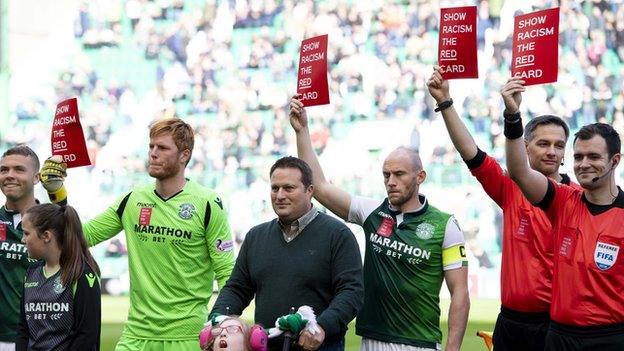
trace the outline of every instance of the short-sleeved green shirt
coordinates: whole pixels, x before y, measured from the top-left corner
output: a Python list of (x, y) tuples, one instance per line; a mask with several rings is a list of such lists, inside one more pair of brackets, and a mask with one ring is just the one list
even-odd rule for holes
[(234, 264), (233, 244), (226, 214), (221, 201), (213, 191), (188, 180), (182, 191), (167, 199), (163, 199), (157, 194), (153, 185), (140, 186), (121, 197), (103, 213), (87, 223), (83, 227), (89, 245), (94, 245), (112, 237), (123, 229), (126, 235), (130, 280), (130, 311), (123, 335), (139, 339), (158, 340), (184, 340), (195, 339), (206, 320), (208, 303), (215, 278), (221, 288), (229, 277)]
[(440, 318), (439, 295), (446, 270), (457, 269), (467, 265), (464, 247), (464, 237), (453, 216), (443, 212), (428, 204), (425, 197), (421, 195), (420, 200), (423, 206), (415, 212), (403, 213), (393, 210), (387, 199), (380, 201), (359, 197), (352, 197), (348, 221), (362, 225), (366, 238), (366, 247), (364, 263), (364, 306), (357, 318), (356, 333), (366, 338), (427, 348), (439, 348), (442, 340), (442, 335), (439, 325)]

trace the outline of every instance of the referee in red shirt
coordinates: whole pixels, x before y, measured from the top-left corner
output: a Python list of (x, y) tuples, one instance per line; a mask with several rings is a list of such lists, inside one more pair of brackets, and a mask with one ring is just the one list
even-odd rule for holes
[[(501, 278), (501, 311), (497, 319), (494, 331), (494, 348), (498, 351), (542, 351), (549, 324), (549, 312), (551, 301), (553, 259), (553, 235), (551, 223), (542, 209), (533, 206), (525, 197), (520, 189), (504, 171), (496, 160), (479, 149), (470, 133), (459, 117), (452, 104), (449, 91), (449, 83), (442, 78), (440, 69), (437, 65), (427, 84), (430, 93), (437, 103), (452, 141), (473, 175), (481, 184), (486, 192), (503, 211), (503, 228)], [(567, 175), (557, 173), (562, 162), (569, 130), (565, 122), (559, 117), (547, 115), (535, 118), (528, 123), (526, 129), (525, 142), (531, 168), (559, 183), (570, 185), (570, 179)]]
[(607, 351), (624, 350), (624, 256), (624, 215), (624, 193), (615, 183), (615, 169), (621, 160), (621, 142), (618, 134), (609, 124), (597, 123), (584, 126), (576, 134), (574, 140), (574, 171), (582, 190), (559, 185), (528, 166), (524, 143), (521, 139), (523, 132), (522, 123), (518, 109), (525, 82), (518, 78), (511, 78), (502, 89), (502, 95), (505, 102), (505, 127), (507, 164), (510, 175), (519, 186), (529, 201), (544, 209), (554, 228), (554, 253), (553, 290), (551, 311), (551, 323), (546, 339), (546, 350), (594, 350)]

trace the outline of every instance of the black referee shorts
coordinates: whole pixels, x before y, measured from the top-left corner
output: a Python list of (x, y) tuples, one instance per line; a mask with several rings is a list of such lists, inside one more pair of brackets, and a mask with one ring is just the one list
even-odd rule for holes
[(548, 312), (534, 313), (527, 313), (517, 311), (501, 306), (501, 310), (497, 319), (493, 335), (493, 340), (494, 350), (499, 351), (543, 351), (544, 349), (546, 335), (549, 327), (550, 320)]
[(546, 339), (546, 346), (545, 350), (552, 351), (620, 351), (624, 350), (624, 324), (620, 324), (604, 326), (599, 326), (581, 327), (565, 325), (552, 321)]

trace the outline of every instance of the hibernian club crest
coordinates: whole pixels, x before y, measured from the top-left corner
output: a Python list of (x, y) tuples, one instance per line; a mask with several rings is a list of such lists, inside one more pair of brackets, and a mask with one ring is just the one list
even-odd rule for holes
[(64, 291), (64, 287), (61, 281), (61, 278), (59, 274), (55, 279), (54, 281), (53, 290), (56, 294), (60, 294)]
[(190, 219), (196, 210), (193, 204), (189, 203), (185, 203), (181, 205), (180, 206), (179, 211), (178, 213), (180, 218), (185, 219)]
[(420, 223), (416, 228), (416, 233), (417, 237), (423, 240), (427, 240), (433, 237), (434, 232), (435, 228), (434, 226), (428, 223)]

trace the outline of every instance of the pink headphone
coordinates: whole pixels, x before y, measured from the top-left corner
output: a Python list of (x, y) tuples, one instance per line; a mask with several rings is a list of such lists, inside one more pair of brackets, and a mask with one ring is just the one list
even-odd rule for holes
[(256, 324), (251, 327), (250, 332), (249, 340), (252, 351), (266, 351), (268, 347), (268, 334), (262, 326)]
[[(252, 351), (267, 351), (268, 347), (268, 334), (261, 325), (255, 324), (250, 328), (249, 337), (249, 342)], [(212, 326), (207, 326), (199, 333), (199, 339), (200, 347), (204, 349), (210, 345), (215, 338), (212, 333)]]

